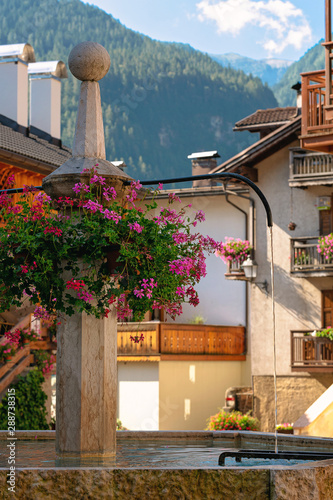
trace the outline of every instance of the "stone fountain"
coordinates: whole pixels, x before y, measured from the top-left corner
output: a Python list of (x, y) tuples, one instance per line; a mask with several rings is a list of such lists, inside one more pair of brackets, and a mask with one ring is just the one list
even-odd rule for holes
[[(112, 309), (108, 318), (98, 319), (85, 313), (77, 313), (62, 319), (57, 332), (57, 381), (56, 392), (57, 396), (56, 415), (57, 426), (56, 437), (56, 449), (58, 456), (111, 456), (115, 454), (116, 448), (117, 376), (117, 322), (115, 308), (111, 305)], [(70, 70), (75, 77), (82, 81), (73, 149), (73, 156), (60, 167), (43, 180), (43, 189), (53, 200), (63, 196), (75, 197), (73, 186), (82, 180), (85, 169), (96, 166), (97, 173), (105, 178), (108, 185), (115, 188), (119, 196), (125, 192), (124, 181), (130, 181), (130, 177), (106, 159), (99, 81), (106, 75), (110, 66), (110, 58), (105, 48), (94, 42), (83, 42), (73, 48), (68, 61)]]
[[(54, 449), (54, 431), (16, 431), (18, 455), (14, 468), (16, 485), (15, 499), (48, 499), (58, 495), (65, 499), (77, 498), (160, 499), (187, 499), (218, 498), (247, 500), (251, 499), (332, 498), (333, 460), (289, 467), (284, 466), (250, 467), (218, 467), (218, 456), (224, 448), (245, 448), (270, 449), (274, 444), (274, 436), (262, 433), (225, 431), (157, 432), (120, 431), (118, 440), (119, 462), (116, 453), (117, 356), (117, 329), (115, 309), (107, 319), (97, 319), (84, 313), (65, 318), (58, 330), (57, 377), (57, 412), (56, 455)], [(73, 186), (82, 179), (84, 169), (96, 166), (97, 170), (117, 192), (120, 196), (125, 193), (130, 177), (106, 160), (100, 94), (98, 81), (106, 75), (110, 65), (110, 58), (103, 46), (93, 42), (84, 42), (74, 48), (69, 57), (69, 67), (74, 76), (82, 81), (78, 114), (72, 158), (43, 180), (43, 189), (52, 197), (73, 196)], [(333, 440), (286, 436), (279, 438), (279, 447), (286, 449), (300, 449), (330, 451), (333, 446)], [(0, 431), (0, 491), (5, 499), (8, 494), (8, 431)], [(209, 449), (213, 455), (213, 463), (196, 459)], [(185, 457), (185, 464), (179, 461)], [(164, 457), (159, 461), (157, 455)]]

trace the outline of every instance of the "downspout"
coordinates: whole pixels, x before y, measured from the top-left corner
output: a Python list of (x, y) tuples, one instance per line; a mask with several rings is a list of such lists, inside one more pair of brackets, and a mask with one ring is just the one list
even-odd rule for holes
[[(245, 317), (246, 339), (246, 353), (247, 351), (247, 340), (249, 320), (249, 299), (248, 286), (246, 282), (245, 289)], [(250, 243), (253, 248), (254, 244), (254, 201), (252, 198), (239, 195), (243, 198), (249, 200), (250, 204), (251, 218), (251, 226)], [(228, 204), (232, 205), (235, 208), (244, 214), (245, 220), (245, 239), (248, 239), (248, 216), (247, 212), (242, 209), (238, 206), (229, 200), (229, 194), (226, 192), (225, 198)]]

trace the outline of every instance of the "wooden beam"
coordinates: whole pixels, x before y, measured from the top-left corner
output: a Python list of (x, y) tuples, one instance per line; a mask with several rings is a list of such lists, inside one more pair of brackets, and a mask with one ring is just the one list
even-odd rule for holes
[(57, 344), (48, 340), (36, 340), (38, 341), (31, 342), (29, 345), (31, 350), (56, 350), (57, 348)]
[(117, 361), (120, 362), (159, 362), (160, 360), (160, 356), (152, 355), (153, 356), (131, 355), (133, 356), (127, 355), (129, 356), (118, 355), (117, 357)]
[(32, 354), (31, 354), (26, 357), (27, 358), (22, 359), (20, 363), (14, 367), (14, 369), (9, 372), (8, 373), (0, 382), (0, 394), (4, 391), (6, 390), (16, 377), (22, 373), (24, 369), (28, 367), (33, 361), (34, 358)]
[(246, 361), (246, 355), (218, 355), (210, 354), (206, 355), (184, 354), (161, 354), (160, 360), (163, 361)]
[(20, 359), (30, 354), (30, 350), (29, 346), (27, 346), (22, 349), (19, 349), (10, 361), (9, 361), (0, 368), (0, 379), (4, 377), (6, 373), (10, 371), (12, 367), (20, 361)]

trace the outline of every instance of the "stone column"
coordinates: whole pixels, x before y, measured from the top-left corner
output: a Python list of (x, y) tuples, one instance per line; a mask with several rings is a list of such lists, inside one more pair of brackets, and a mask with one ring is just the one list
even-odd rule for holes
[[(117, 326), (115, 309), (113, 309), (108, 318), (98, 319), (85, 313), (78, 313), (61, 321), (57, 333), (57, 342), (58, 346), (57, 359), (56, 449), (58, 456), (113, 456), (116, 450), (117, 376)], [(75, 183), (82, 181), (82, 173), (85, 168), (91, 168), (97, 163), (97, 173), (106, 178), (106, 182), (117, 190), (119, 197), (125, 190), (124, 181), (131, 180), (129, 176), (109, 162), (105, 160), (105, 147), (102, 114), (98, 80), (104, 77), (110, 67), (110, 59), (106, 50), (95, 42), (84, 42), (74, 47), (69, 57), (69, 67), (74, 76), (82, 81), (73, 152), (73, 157), (43, 180), (43, 187), (46, 193), (53, 198), (64, 196), (74, 197), (73, 187)]]

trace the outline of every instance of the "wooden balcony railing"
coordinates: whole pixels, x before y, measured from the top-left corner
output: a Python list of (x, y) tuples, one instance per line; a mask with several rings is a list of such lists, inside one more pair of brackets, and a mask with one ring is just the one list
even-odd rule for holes
[(333, 342), (327, 338), (317, 337), (313, 337), (305, 334), (312, 334), (308, 331), (291, 331), (291, 365), (292, 371), (323, 372), (333, 372)]
[(291, 272), (300, 276), (305, 276), (307, 275), (313, 277), (317, 276), (320, 277), (333, 276), (333, 259), (327, 259), (320, 253), (318, 253), (317, 247), (318, 241), (318, 237), (299, 237), (290, 239), (291, 245), (290, 259), (291, 263)]
[(316, 153), (294, 148), (290, 150), (290, 164), (289, 186), (292, 187), (297, 187), (328, 184), (333, 184), (333, 155)]
[(302, 148), (315, 150), (328, 153), (333, 151), (333, 133), (332, 110), (329, 104), (330, 100), (327, 96), (325, 74), (324, 69), (319, 71), (309, 72), (301, 74), (302, 80), (302, 132), (300, 138)]
[[(124, 356), (160, 356), (165, 359), (171, 356), (180, 359), (185, 356), (200, 356), (205, 358), (218, 356), (227, 359), (233, 359), (244, 360), (246, 348), (245, 327), (202, 325), (152, 322), (139, 324), (133, 323), (118, 325), (118, 358)], [(130, 335), (144, 335), (144, 341), (135, 344), (130, 339)]]

